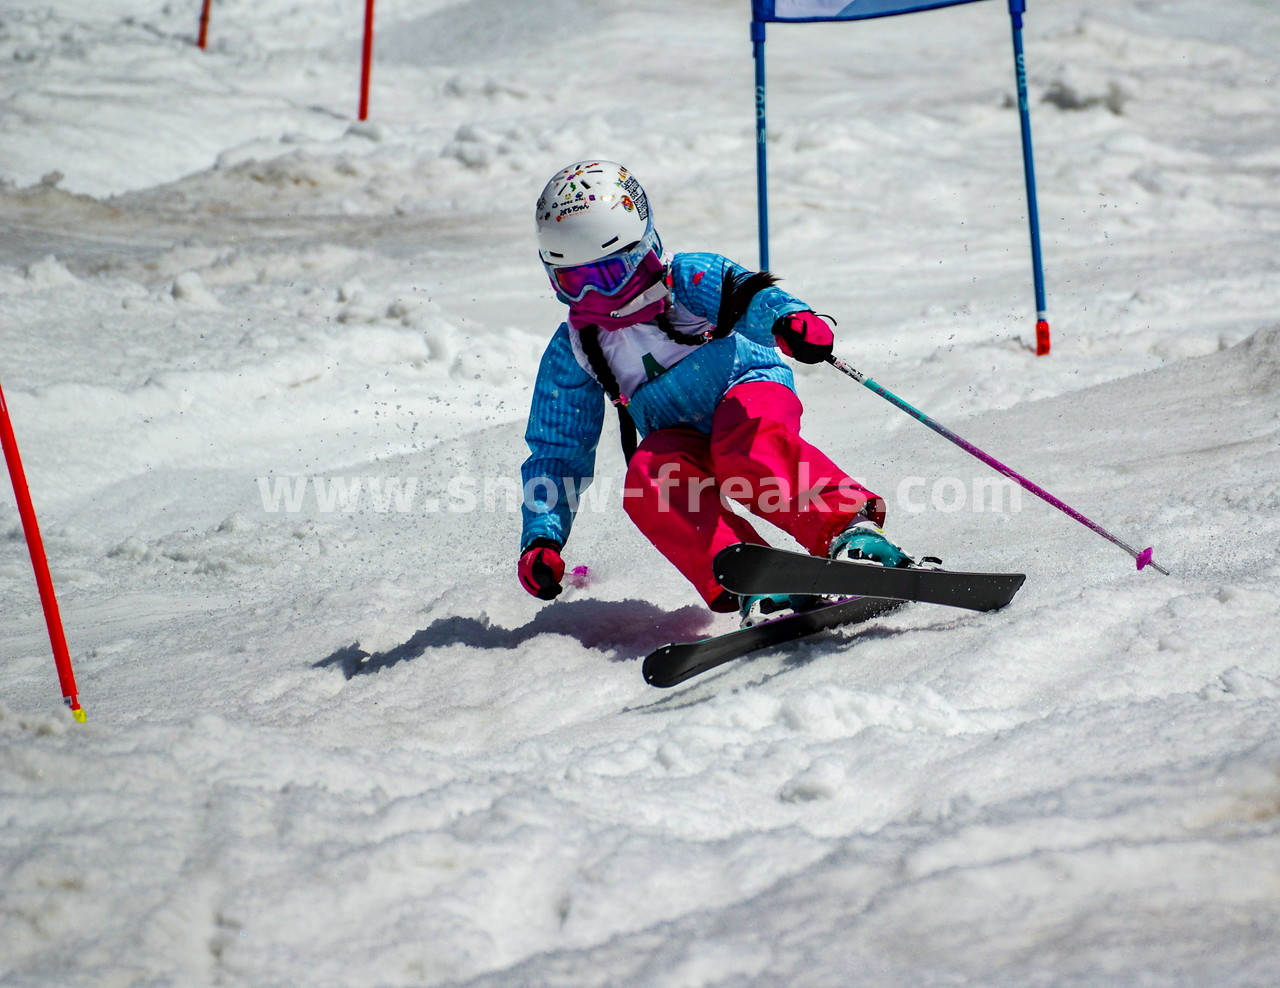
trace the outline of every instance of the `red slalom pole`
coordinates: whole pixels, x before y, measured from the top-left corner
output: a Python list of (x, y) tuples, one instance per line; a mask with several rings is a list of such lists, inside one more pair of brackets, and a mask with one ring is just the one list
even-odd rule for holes
[(367, 120), (368, 113), (373, 41), (374, 17), (374, 0), (366, 0), (363, 47), (360, 101), (358, 120), (363, 121)]
[(206, 49), (211, 4), (212, 0), (203, 0), (202, 10), (200, 20), (198, 40), (198, 47), (202, 49)]
[(45, 617), (64, 700), (77, 721), (83, 723), (87, 718), (79, 703), (72, 665), (42, 539), (2, 389), (0, 387), (0, 439), (13, 487)]

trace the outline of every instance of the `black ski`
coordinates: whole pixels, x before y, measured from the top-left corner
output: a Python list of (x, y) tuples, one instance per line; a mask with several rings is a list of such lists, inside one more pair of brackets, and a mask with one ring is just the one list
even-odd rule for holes
[(831, 627), (862, 622), (903, 605), (903, 600), (863, 596), (849, 598), (701, 640), (664, 645), (648, 655), (644, 661), (642, 670), (646, 682), (655, 687), (670, 687), (717, 666), (755, 651), (811, 635)]
[(982, 611), (996, 610), (1008, 604), (1024, 582), (1026, 575), (1017, 573), (965, 572), (923, 568), (888, 568), (873, 563), (828, 559), (756, 544), (738, 543), (719, 552), (713, 563), (716, 580), (728, 590), (741, 594), (794, 593), (829, 595), (866, 595), (939, 604)]

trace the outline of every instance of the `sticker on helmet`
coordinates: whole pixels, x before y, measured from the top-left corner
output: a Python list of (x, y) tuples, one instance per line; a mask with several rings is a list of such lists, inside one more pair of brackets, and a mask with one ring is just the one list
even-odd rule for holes
[[(625, 177), (620, 184), (626, 194), (623, 198), (623, 205), (629, 212), (634, 208), (641, 220), (649, 220), (649, 209), (645, 192), (637, 180), (631, 177)], [(626, 176), (625, 170), (621, 173)]]

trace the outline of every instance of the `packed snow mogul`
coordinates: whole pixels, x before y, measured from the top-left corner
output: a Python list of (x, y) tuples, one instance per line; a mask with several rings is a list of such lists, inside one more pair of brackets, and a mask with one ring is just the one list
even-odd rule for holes
[(884, 503), (799, 435), (802, 409), (785, 356), (808, 364), (823, 361), (832, 353), (833, 331), (802, 301), (778, 287), (772, 274), (748, 270), (715, 253), (671, 253), (662, 246), (645, 191), (625, 167), (610, 161), (581, 161), (562, 169), (549, 181), (537, 203), (536, 224), (540, 255), (551, 284), (570, 312), (549, 343), (540, 362), (525, 438), (531, 451), (521, 470), (526, 494), (518, 575), (526, 591), (546, 601), (559, 595), (565, 568), (561, 553), (571, 531), (578, 492), (592, 479), (607, 400), (617, 408), (628, 462), (623, 502), (632, 521), (690, 582), (714, 612), (740, 611), (744, 626), (818, 601), (796, 595), (737, 596), (717, 584), (711, 565), (717, 551), (739, 542), (767, 544), (748, 520), (728, 506), (731, 499), (789, 534), (812, 555), (868, 560), (892, 567), (910, 566), (914, 561), (883, 534)]

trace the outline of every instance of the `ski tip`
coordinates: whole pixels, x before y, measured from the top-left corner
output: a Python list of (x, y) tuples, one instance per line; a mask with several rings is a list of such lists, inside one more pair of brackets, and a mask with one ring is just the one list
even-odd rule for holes
[(662, 661), (668, 657), (674, 649), (674, 644), (667, 644), (656, 650), (647, 657), (642, 666), (642, 674), (645, 681), (648, 685), (660, 688), (665, 688), (675, 685), (676, 680), (671, 682), (661, 667)]

